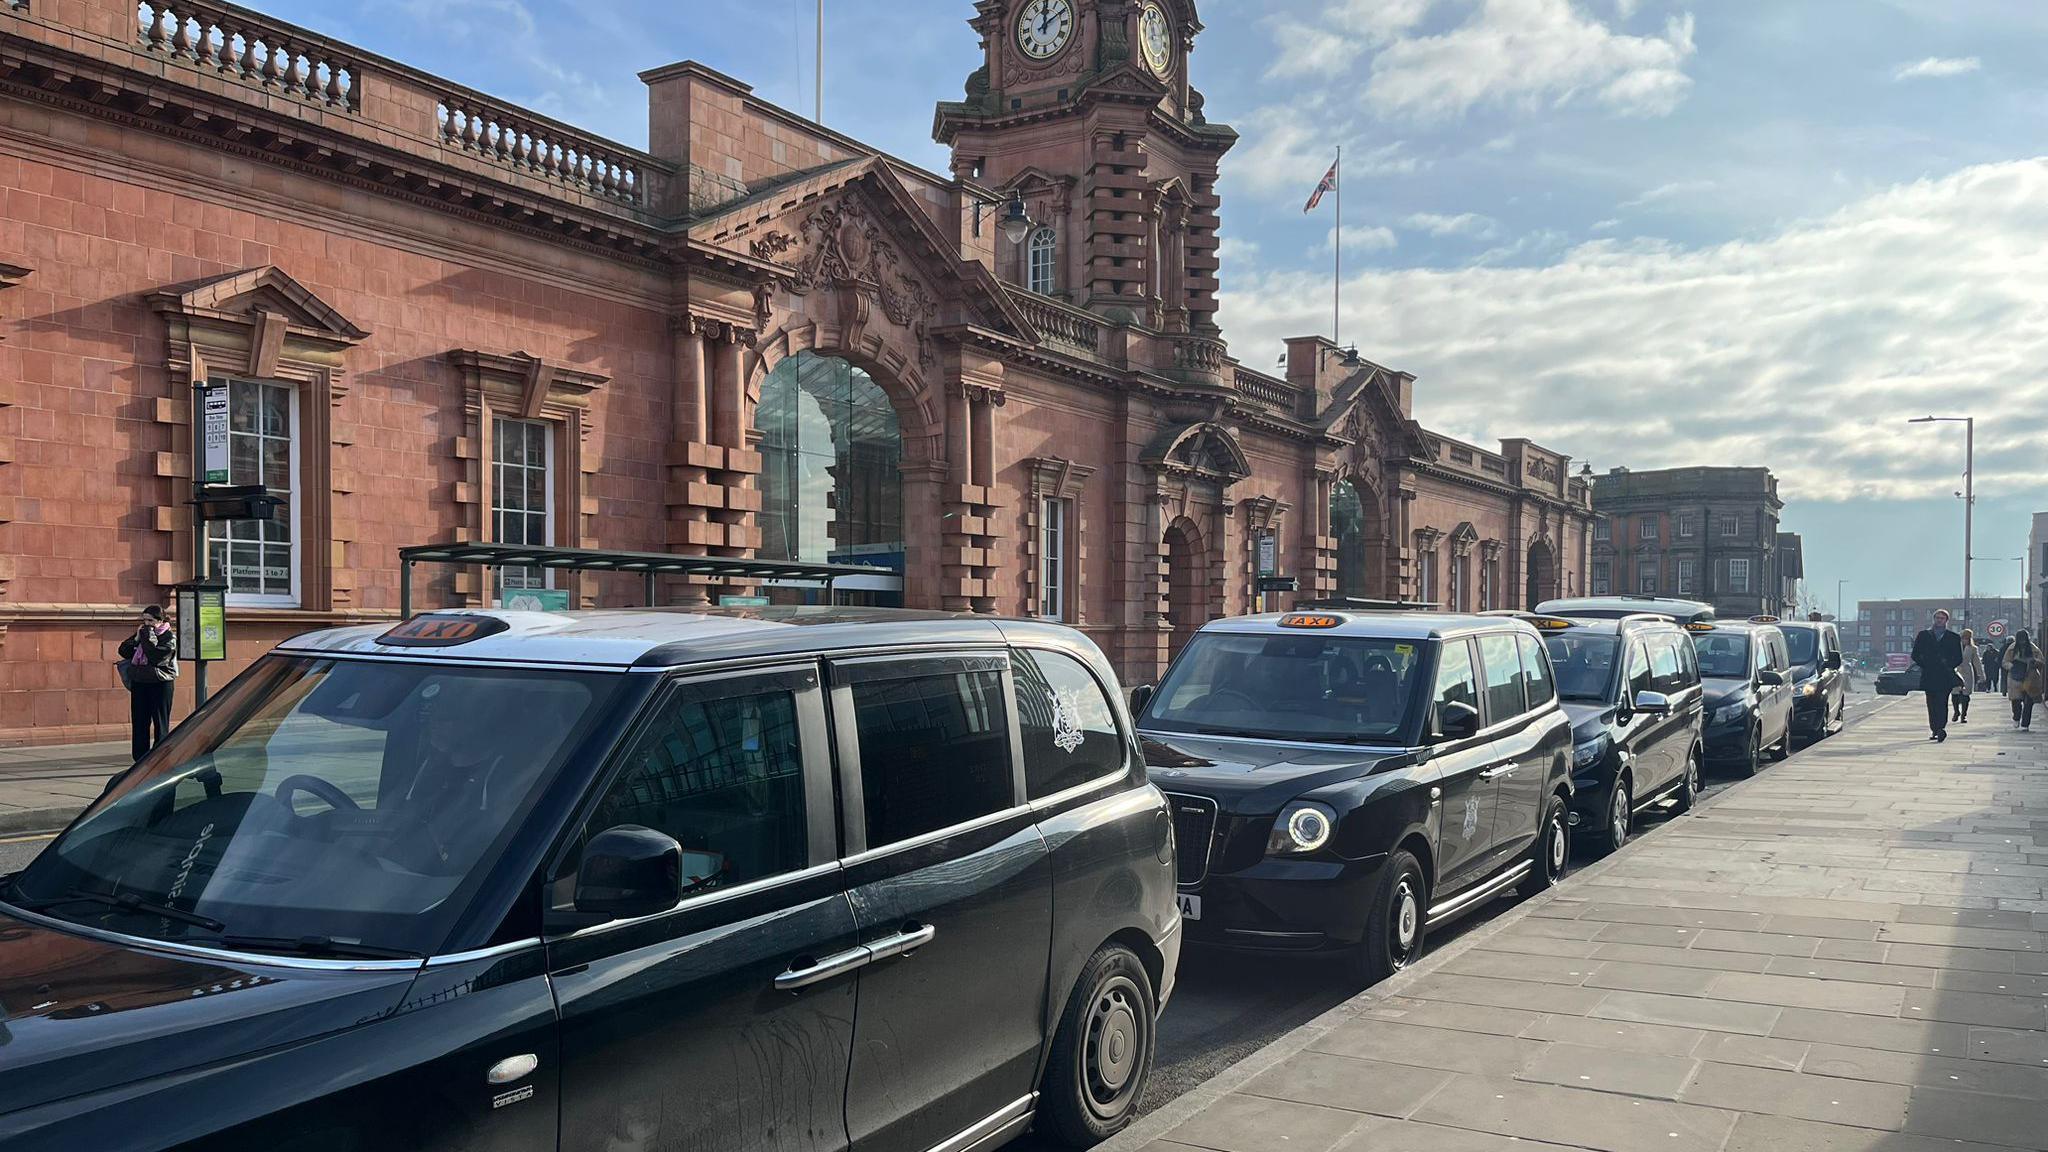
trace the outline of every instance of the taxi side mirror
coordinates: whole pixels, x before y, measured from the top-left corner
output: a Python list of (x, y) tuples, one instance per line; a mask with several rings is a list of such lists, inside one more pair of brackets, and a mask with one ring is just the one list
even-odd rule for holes
[(620, 825), (594, 835), (584, 849), (578, 868), (574, 900), (576, 911), (620, 918), (632, 918), (668, 911), (680, 901), (682, 888), (680, 843), (667, 834), (638, 825)]
[(1664, 694), (1648, 690), (1637, 693), (1632, 705), (1633, 711), (1646, 716), (1659, 717), (1669, 715), (1672, 710), (1670, 698)]
[(1772, 669), (1762, 669), (1757, 672), (1757, 681), (1760, 686), (1775, 687), (1783, 685), (1787, 682), (1783, 673)]
[(1143, 684), (1132, 687), (1129, 693), (1129, 705), (1133, 718), (1141, 717), (1154, 694), (1156, 688), (1150, 684)]
[(1440, 739), (1446, 741), (1458, 740), (1473, 736), (1478, 732), (1480, 724), (1480, 711), (1472, 705), (1459, 700), (1438, 705), (1438, 727)]

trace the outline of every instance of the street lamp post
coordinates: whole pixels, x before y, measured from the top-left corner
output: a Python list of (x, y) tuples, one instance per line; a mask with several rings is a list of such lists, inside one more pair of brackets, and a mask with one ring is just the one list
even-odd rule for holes
[(1962, 621), (1967, 623), (1971, 617), (1971, 564), (1974, 500), (1974, 417), (1928, 416), (1909, 419), (1909, 423), (1961, 422), (1966, 426), (1966, 459), (1964, 500), (1965, 506), (1965, 529)]
[(1848, 618), (1846, 614), (1846, 604), (1843, 591), (1848, 581), (1844, 579), (1838, 579), (1838, 584), (1836, 606), (1837, 619), (1846, 622)]

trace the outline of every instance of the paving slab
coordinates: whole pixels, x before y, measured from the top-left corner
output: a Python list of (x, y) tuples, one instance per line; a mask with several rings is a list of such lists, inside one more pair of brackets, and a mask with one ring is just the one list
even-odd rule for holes
[(1104, 1151), (1537, 1152), (1546, 1147), (1614, 1152), (2004, 1152), (2048, 1149), (2048, 744), (1993, 725), (1961, 731), (1945, 745), (1926, 744), (1911, 701), (1881, 709), (1841, 734), (1726, 790), (1536, 898), (1505, 909), (1378, 988), (1369, 989), (1112, 1140)]

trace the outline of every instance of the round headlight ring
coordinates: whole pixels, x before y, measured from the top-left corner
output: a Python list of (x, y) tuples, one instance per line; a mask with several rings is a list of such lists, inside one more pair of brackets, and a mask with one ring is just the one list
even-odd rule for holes
[(1298, 850), (1305, 852), (1317, 850), (1327, 843), (1332, 832), (1331, 823), (1327, 815), (1318, 808), (1303, 806), (1292, 811), (1287, 820), (1287, 831), (1289, 839)]

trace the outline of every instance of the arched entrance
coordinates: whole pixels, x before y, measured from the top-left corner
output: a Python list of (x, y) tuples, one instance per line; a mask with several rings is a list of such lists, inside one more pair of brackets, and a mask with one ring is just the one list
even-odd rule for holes
[(1525, 608), (1533, 610), (1540, 602), (1555, 598), (1557, 586), (1553, 551), (1548, 541), (1539, 539), (1531, 545), (1527, 559), (1527, 592)]
[[(905, 549), (901, 466), (903, 441), (898, 415), (886, 392), (864, 370), (840, 358), (801, 352), (781, 360), (762, 382), (755, 420), (762, 458), (759, 556), (765, 559), (869, 564), (894, 571), (894, 578), (856, 578), (839, 583), (841, 602), (901, 607)], [(823, 591), (800, 587), (770, 588), (769, 595), (777, 603), (820, 602)]]
[(1190, 520), (1184, 517), (1175, 520), (1166, 530), (1163, 541), (1166, 550), (1168, 595), (1167, 620), (1169, 627), (1169, 657), (1177, 654), (1196, 630), (1210, 618), (1208, 603), (1208, 572), (1204, 545), (1199, 528)]
[(1336, 597), (1371, 598), (1375, 592), (1368, 546), (1370, 535), (1367, 509), (1356, 488), (1349, 480), (1339, 480), (1331, 488), (1329, 515), (1330, 534), (1336, 541)]

